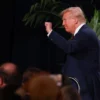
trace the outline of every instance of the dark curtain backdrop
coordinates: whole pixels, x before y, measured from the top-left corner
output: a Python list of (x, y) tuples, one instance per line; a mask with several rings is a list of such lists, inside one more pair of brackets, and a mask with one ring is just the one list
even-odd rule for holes
[(13, 31), (13, 26), (14, 28), (13, 23), (13, 19), (14, 21), (13, 16), (14, 12), (13, 11), (13, 6), (14, 2), (12, 0), (8, 0), (4, 1), (6, 0), (2, 1), (4, 0), (0, 1), (0, 63), (2, 63), (6, 61), (10, 61), (11, 59), (12, 45), (12, 34), (14, 34)]
[[(0, 24), (1, 29), (0, 30), (1, 31), (0, 38), (0, 64), (1, 64), (7, 61), (11, 61), (18, 65), (20, 70), (21, 71), (23, 72), (27, 67), (31, 66), (41, 68), (41, 69), (49, 71), (53, 73), (59, 73), (61, 68), (61, 65), (64, 63), (65, 53), (49, 40), (48, 39), (46, 35), (46, 33), (44, 29), (44, 25), (40, 28), (30, 28), (29, 26), (25, 26), (23, 22), (22, 21), (24, 15), (29, 11), (31, 4), (32, 4), (40, 0), (5, 0), (7, 1), (3, 1), (0, 3), (1, 5)], [(64, 1), (65, 7), (68, 3), (71, 6), (82, 6), (83, 9), (86, 15), (86, 17), (90, 19), (93, 14), (93, 11), (95, 7), (98, 9), (100, 8), (98, 4), (99, 4), (99, 0), (98, 1), (88, 0), (62, 0), (63, 3)], [(58, 32), (62, 34), (61, 35), (66, 37), (67, 38), (71, 37), (69, 36), (71, 35), (67, 34), (61, 30), (57, 29)]]

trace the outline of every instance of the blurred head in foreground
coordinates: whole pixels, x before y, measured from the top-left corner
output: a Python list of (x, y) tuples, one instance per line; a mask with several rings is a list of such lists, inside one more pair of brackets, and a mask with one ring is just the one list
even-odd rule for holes
[(28, 91), (29, 89), (30, 99), (33, 100), (61, 100), (60, 91), (60, 89), (57, 85), (55, 81), (55, 80), (48, 76), (42, 75), (43, 76), (38, 76), (35, 78), (31, 79), (30, 83), (29, 84), (29, 88)]

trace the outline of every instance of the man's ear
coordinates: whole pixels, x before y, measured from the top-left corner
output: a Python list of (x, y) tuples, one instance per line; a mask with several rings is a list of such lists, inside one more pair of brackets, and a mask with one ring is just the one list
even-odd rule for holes
[(0, 87), (3, 83), (3, 80), (0, 76)]
[(78, 19), (76, 18), (74, 18), (75, 24), (78, 24)]

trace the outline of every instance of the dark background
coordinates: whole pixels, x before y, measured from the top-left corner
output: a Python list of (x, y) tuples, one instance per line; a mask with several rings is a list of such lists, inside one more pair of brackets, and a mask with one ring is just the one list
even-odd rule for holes
[[(58, 48), (50, 41), (48, 39), (45, 33), (46, 33), (43, 26), (41, 29), (31, 28), (29, 26), (25, 26), (22, 20), (26, 12), (27, 13), (29, 10), (31, 5), (37, 1), (39, 0), (3, 0), (5, 1), (1, 1), (0, 5), (1, 9), (0, 14), (0, 53), (0, 64), (5, 63), (3, 62), (11, 61), (18, 65), (21, 72), (22, 71), (23, 71), (29, 66), (37, 67), (42, 69), (45, 70), (49, 71), (53, 73), (59, 73), (60, 71), (61, 66), (64, 62), (65, 55), (63, 51)], [(61, 0), (65, 5), (65, 6), (69, 4), (71, 6), (81, 6), (83, 9), (87, 18), (89, 19), (93, 16), (93, 12), (95, 8), (99, 10), (100, 8), (100, 4), (99, 0)], [(70, 37), (69, 34), (65, 34), (65, 32), (61, 32), (64, 37), (68, 38)], [(62, 31), (58, 29), (59, 32)]]

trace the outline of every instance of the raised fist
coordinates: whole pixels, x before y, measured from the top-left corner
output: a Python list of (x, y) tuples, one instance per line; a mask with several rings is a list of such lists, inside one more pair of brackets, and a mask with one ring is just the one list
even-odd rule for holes
[(50, 22), (45, 22), (45, 26), (47, 33), (51, 32), (52, 28), (52, 23)]

